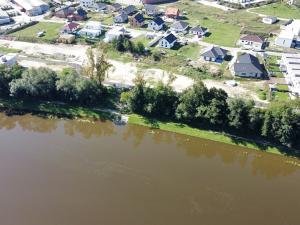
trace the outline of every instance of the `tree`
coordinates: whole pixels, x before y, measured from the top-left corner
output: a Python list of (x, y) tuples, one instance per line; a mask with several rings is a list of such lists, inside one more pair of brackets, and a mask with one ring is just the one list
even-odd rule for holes
[(10, 91), (9, 83), (14, 80), (20, 78), (22, 74), (25, 69), (19, 65), (9, 66), (2, 64), (4, 65), (0, 65), (0, 91), (1, 95), (9, 95)]
[(134, 82), (135, 84), (134, 88), (130, 91), (130, 95), (128, 99), (128, 103), (129, 109), (133, 112), (142, 114), (146, 111), (144, 111), (145, 105), (145, 93), (144, 88), (145, 90), (146, 83), (143, 77), (144, 76), (138, 75), (135, 80)]
[(19, 97), (36, 97), (46, 99), (51, 99), (55, 97), (56, 91), (56, 85), (57, 75), (54, 71), (47, 68), (31, 68), (24, 71), (20, 79), (13, 80), (10, 84), (10, 92), (12, 96)]
[(260, 132), (262, 129), (263, 123), (265, 115), (265, 111), (258, 108), (251, 108), (249, 114), (249, 126), (250, 130), (256, 134), (261, 134), (257, 132)]

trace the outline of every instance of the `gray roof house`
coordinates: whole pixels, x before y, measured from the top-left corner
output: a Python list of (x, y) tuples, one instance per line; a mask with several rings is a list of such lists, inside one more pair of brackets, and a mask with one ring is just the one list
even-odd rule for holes
[(177, 38), (174, 34), (170, 33), (164, 37), (161, 40), (160, 38), (159, 45), (160, 47), (165, 48), (169, 48), (169, 49), (173, 47), (175, 44), (177, 40)]
[(190, 31), (190, 33), (194, 34), (195, 35), (201, 36), (205, 36), (205, 35), (208, 31), (208, 29), (200, 26), (195, 26), (197, 27), (193, 27)]
[(257, 57), (247, 53), (248, 54), (243, 54), (239, 56), (236, 62), (235, 64), (234, 62), (233, 69), (234, 75), (242, 77), (260, 78), (263, 76), (264, 72), (263, 68), (260, 63)]
[(185, 22), (181, 21), (175, 21), (171, 26), (171, 30), (175, 32), (186, 32), (189, 26), (189, 24)]
[(121, 11), (123, 11), (128, 15), (133, 15), (138, 11), (136, 7), (134, 5), (130, 5), (126, 7)]
[(115, 3), (109, 6), (111, 10), (115, 12), (121, 10), (122, 9), (122, 5), (118, 3)]
[(157, 31), (162, 29), (164, 25), (164, 20), (162, 18), (158, 17), (155, 18), (151, 21), (148, 23), (148, 29), (152, 30), (156, 30)]
[(156, 5), (146, 4), (144, 5), (145, 13), (150, 16), (154, 16), (159, 15), (160, 11), (159, 13), (159, 9)]
[(222, 63), (224, 59), (228, 56), (228, 51), (222, 48), (218, 47), (210, 47), (212, 48), (208, 49), (200, 55), (202, 56), (204, 60), (209, 61), (215, 62)]
[(128, 21), (128, 15), (126, 13), (122, 12), (120, 12), (120, 13), (114, 16), (114, 22), (117, 23), (127, 23)]

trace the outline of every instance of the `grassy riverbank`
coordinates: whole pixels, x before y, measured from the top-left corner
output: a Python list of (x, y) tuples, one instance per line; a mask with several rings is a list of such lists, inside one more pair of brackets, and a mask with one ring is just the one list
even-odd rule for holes
[(191, 136), (210, 140), (224, 143), (239, 146), (271, 153), (281, 155), (293, 155), (287, 153), (287, 149), (282, 149), (278, 147), (269, 145), (265, 143), (260, 142), (253, 140), (231, 136), (229, 134), (194, 128), (187, 125), (178, 123), (170, 122), (165, 122), (157, 120), (149, 119), (132, 113), (129, 117), (128, 123), (131, 124), (146, 126), (151, 128), (158, 129)]
[(83, 107), (76, 105), (67, 104), (59, 102), (41, 101), (36, 100), (35, 102), (31, 101), (19, 100), (11, 98), (0, 98), (0, 110), (8, 113), (9, 114), (27, 113), (38, 114), (57, 117), (74, 118), (91, 118), (97, 120), (113, 119), (113, 115), (110, 113), (100, 109), (96, 108), (91, 108)]

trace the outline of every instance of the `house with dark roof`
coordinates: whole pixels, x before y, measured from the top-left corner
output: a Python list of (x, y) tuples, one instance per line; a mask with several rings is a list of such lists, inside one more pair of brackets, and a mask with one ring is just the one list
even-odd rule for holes
[(166, 48), (170, 49), (171, 48), (174, 46), (177, 40), (177, 38), (174, 34), (170, 33), (168, 34), (159, 40), (159, 47)]
[(165, 23), (163, 19), (159, 17), (154, 18), (152, 21), (151, 20), (148, 24), (148, 29), (152, 30), (157, 31), (161, 30), (163, 28), (164, 24)]
[(224, 59), (228, 56), (228, 51), (222, 48), (218, 47), (212, 47), (208, 49), (207, 49), (201, 54), (202, 58), (206, 61), (210, 61), (215, 62), (222, 63)]
[(264, 38), (257, 35), (247, 34), (241, 36), (239, 41), (238, 44), (243, 47), (247, 49), (258, 50), (262, 50), (265, 46), (265, 40)]
[(262, 78), (264, 73), (264, 70), (257, 57), (256, 57), (251, 54), (246, 54), (246, 53), (239, 56), (238, 56), (237, 60), (234, 64), (233, 67), (233, 71), (235, 76), (243, 77), (258, 78)]
[(79, 24), (74, 22), (69, 22), (71, 23), (68, 23), (62, 28), (61, 33), (67, 34), (71, 34), (74, 33), (78, 30), (80, 26)]
[(186, 33), (189, 26), (189, 24), (183, 21), (175, 21), (171, 26), (171, 28), (170, 26), (171, 31), (178, 33), (180, 32), (182, 33)]
[(208, 29), (200, 26), (196, 26), (196, 27), (191, 28), (190, 33), (194, 35), (197, 35), (198, 37), (202, 37), (206, 35), (208, 31)]
[(140, 27), (144, 26), (145, 23), (145, 19), (141, 13), (138, 13), (134, 15), (135, 16), (130, 17), (130, 25), (133, 27)]
[(114, 16), (114, 22), (117, 23), (127, 23), (128, 21), (128, 15), (122, 11), (120, 13)]
[(121, 11), (123, 11), (128, 15), (130, 16), (133, 15), (138, 12), (137, 8), (133, 5), (130, 5), (126, 7)]
[(118, 3), (115, 3), (109, 6), (109, 7), (111, 11), (116, 12), (122, 9), (122, 5)]
[(64, 8), (57, 9), (54, 14), (54, 16), (58, 17), (59, 18), (66, 18), (71, 15), (75, 12), (75, 8), (73, 7), (62, 7)]
[(147, 4), (145, 4), (144, 7), (146, 15), (151, 16), (156, 16), (160, 14), (159, 8), (155, 5)]
[(100, 2), (95, 2), (95, 3), (94, 7), (95, 11), (99, 12), (103, 12), (103, 13), (108, 11), (108, 5), (104, 3)]
[(76, 21), (85, 20), (87, 17), (87, 13), (84, 9), (80, 7), (81, 8), (79, 8), (73, 13), (67, 17), (68, 21)]

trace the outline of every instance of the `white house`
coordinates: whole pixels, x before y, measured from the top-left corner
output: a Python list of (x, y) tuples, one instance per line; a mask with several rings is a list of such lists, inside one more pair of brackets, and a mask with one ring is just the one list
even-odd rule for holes
[(281, 27), (282, 30), (281, 31), (277, 38), (275, 40), (275, 44), (282, 47), (286, 47), (289, 48), (294, 47), (296, 41), (300, 34), (300, 20), (294, 20), (292, 21), (288, 21), (290, 22), (286, 25)]
[(83, 29), (80, 30), (79, 33), (81, 36), (96, 37), (101, 35), (102, 26), (100, 22), (94, 21), (90, 21), (88, 22), (87, 22)]
[(241, 47), (242, 46), (247, 49), (258, 50), (262, 50), (264, 47), (265, 43), (265, 39), (261, 37), (256, 35), (246, 34), (247, 35), (242, 35), (238, 43)]
[(6, 12), (0, 9), (0, 25), (8, 23), (10, 23), (10, 18)]
[(280, 67), (283, 72), (287, 83), (289, 87), (290, 92), (294, 95), (299, 97), (300, 95), (300, 55), (298, 54), (284, 54), (282, 57), (280, 64)]
[(127, 23), (128, 21), (128, 15), (126, 13), (122, 12), (120, 12), (120, 13), (114, 16), (114, 22), (117, 23)]
[(148, 24), (148, 29), (156, 31), (158, 31), (162, 29), (164, 25), (164, 21), (159, 17), (154, 18), (152, 21), (151, 20)]
[(177, 40), (177, 39), (175, 35), (171, 33), (168, 34), (159, 40), (159, 44), (158, 42), (159, 47), (166, 48), (170, 49), (171, 48), (174, 46)]
[(266, 16), (268, 17), (263, 17), (262, 22), (266, 24), (273, 24), (277, 22), (277, 18), (272, 16)]
[(121, 37), (127, 35), (125, 34), (129, 34), (128, 31), (125, 30), (125, 28), (119, 27), (115, 27), (105, 33), (105, 36), (104, 41), (107, 42), (112, 42), (112, 41), (120, 38)]
[(170, 26), (171, 31), (178, 33), (180, 32), (185, 33), (186, 33), (189, 26), (188, 23), (181, 21), (175, 21), (171, 26), (171, 28)]
[(1, 54), (0, 55), (0, 64), (4, 64), (10, 66), (12, 66), (16, 64), (17, 60), (17, 55), (13, 53), (9, 53), (5, 55)]
[(23, 11), (25, 11), (27, 15), (32, 16), (36, 16), (44, 13), (49, 10), (49, 5), (41, 0), (14, 0), (12, 1), (20, 7), (21, 7)]
[(84, 8), (95, 8), (96, 1), (94, 0), (80, 0), (80, 6)]
[(196, 35), (200, 37), (204, 36), (208, 33), (208, 29), (200, 26), (195, 26), (197, 27), (193, 27), (190, 31), (191, 34)]

